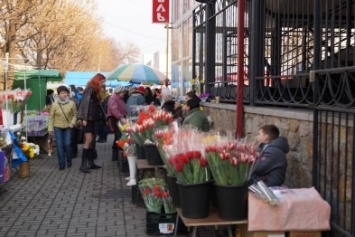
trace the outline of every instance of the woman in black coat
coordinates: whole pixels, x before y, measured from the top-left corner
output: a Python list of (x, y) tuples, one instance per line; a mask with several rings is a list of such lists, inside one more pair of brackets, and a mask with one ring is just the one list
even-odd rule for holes
[(94, 163), (95, 145), (95, 122), (100, 120), (99, 114), (102, 109), (100, 105), (101, 100), (101, 90), (102, 86), (106, 79), (102, 74), (98, 73), (91, 79), (88, 82), (78, 109), (78, 116), (77, 114), (78, 121), (83, 127), (84, 137), (84, 141), (82, 153), (82, 162), (80, 170), (85, 173), (89, 173), (89, 169), (95, 169), (102, 168)]

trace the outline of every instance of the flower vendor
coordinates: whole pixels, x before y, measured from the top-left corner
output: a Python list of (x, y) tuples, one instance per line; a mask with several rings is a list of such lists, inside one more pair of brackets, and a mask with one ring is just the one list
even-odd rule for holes
[(67, 162), (67, 167), (70, 168), (72, 164), (71, 147), (71, 128), (73, 128), (76, 123), (77, 110), (75, 104), (69, 97), (69, 89), (65, 86), (59, 86), (57, 89), (58, 96), (55, 102), (52, 103), (50, 111), (48, 130), (51, 137), (55, 135), (57, 147), (57, 154), (59, 166), (60, 171), (64, 169)]
[(209, 121), (207, 117), (200, 109), (200, 100), (198, 99), (193, 98), (193, 99), (188, 100), (186, 104), (186, 109), (188, 113), (186, 117), (183, 122), (183, 125), (189, 125), (199, 130), (204, 132), (208, 132), (210, 129), (210, 125)]
[(261, 180), (268, 186), (280, 186), (284, 184), (287, 167), (286, 153), (288, 153), (289, 149), (289, 145), (287, 139), (280, 135), (279, 129), (274, 125), (265, 125), (260, 127), (258, 137), (257, 135), (257, 140), (261, 143), (260, 148), (260, 156), (255, 165), (253, 171), (253, 179), (256, 181)]

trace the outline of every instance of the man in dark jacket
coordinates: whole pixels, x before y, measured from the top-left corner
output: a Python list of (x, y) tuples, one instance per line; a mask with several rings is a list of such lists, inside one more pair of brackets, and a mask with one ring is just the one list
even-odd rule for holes
[(287, 166), (286, 153), (290, 152), (289, 151), (289, 145), (287, 140), (284, 136), (279, 136), (279, 129), (274, 125), (265, 125), (260, 127), (258, 136), (257, 137), (258, 141), (261, 142), (260, 149), (260, 156), (256, 163), (254, 167), (252, 176), (254, 180), (261, 180), (268, 186), (280, 186), (284, 183), (286, 174)]

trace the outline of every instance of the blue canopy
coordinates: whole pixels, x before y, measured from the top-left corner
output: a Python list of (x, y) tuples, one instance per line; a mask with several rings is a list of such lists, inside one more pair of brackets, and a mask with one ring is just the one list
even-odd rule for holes
[[(107, 77), (110, 72), (88, 72), (72, 71), (68, 71), (65, 73), (64, 84), (71, 85), (75, 85), (76, 87), (81, 86), (86, 86), (87, 82), (98, 73), (100, 73), (103, 75), (107, 78)], [(117, 86), (128, 86), (132, 85), (131, 83), (124, 81), (110, 80), (106, 80), (106, 81), (105, 85), (108, 87), (112, 87), (113, 88)]]

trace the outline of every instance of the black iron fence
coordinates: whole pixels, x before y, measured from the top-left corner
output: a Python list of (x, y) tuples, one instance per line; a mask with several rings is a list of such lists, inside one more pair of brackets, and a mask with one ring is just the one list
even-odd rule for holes
[(355, 176), (354, 171), (355, 159), (354, 154), (355, 140), (353, 140), (355, 124), (355, 113), (348, 111), (344, 112), (315, 108), (314, 127), (313, 174), (313, 184), (320, 193), (323, 198), (328, 201), (331, 206), (331, 231), (326, 235), (330, 237), (349, 237), (355, 235), (354, 224), (354, 208)]
[(193, 72), (206, 82), (205, 90), (213, 96), (219, 96), (222, 103), (236, 103), (237, 95), (237, 74), (243, 73), (244, 80), (243, 103), (253, 106), (272, 106), (310, 109), (314, 110), (314, 137), (313, 152), (314, 184), (321, 194), (332, 206), (332, 231), (329, 236), (355, 236), (355, 212), (354, 208), (355, 178), (353, 172), (355, 168), (355, 141), (353, 137), (355, 130), (355, 17), (355, 0), (246, 0), (244, 34), (245, 41), (244, 56), (244, 72), (238, 72), (237, 62), (238, 48), (237, 22), (238, 0), (208, 0), (204, 6), (195, 10)]
[(324, 199), (328, 201), (331, 206), (331, 232), (327, 233), (327, 236), (348, 237), (355, 235), (355, 218), (354, 214), (355, 196), (355, 142), (354, 138), (355, 130), (355, 122), (354, 91), (350, 88), (354, 88), (354, 83), (355, 67), (341, 68), (313, 71), (310, 76), (314, 95), (312, 106), (314, 110), (313, 165), (313, 184), (320, 193)]

